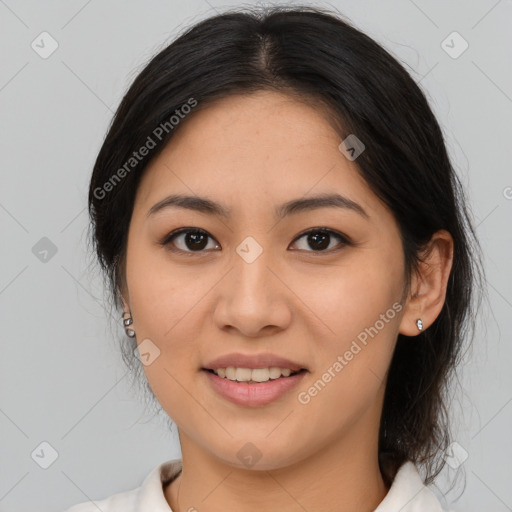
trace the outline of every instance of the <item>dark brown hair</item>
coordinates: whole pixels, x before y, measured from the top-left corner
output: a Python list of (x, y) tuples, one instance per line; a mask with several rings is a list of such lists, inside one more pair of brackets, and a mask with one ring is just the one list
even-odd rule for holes
[[(454, 260), (443, 308), (434, 323), (414, 340), (399, 334), (389, 372), (380, 428), (379, 453), (382, 471), (389, 483), (402, 463), (410, 459), (426, 469), (426, 483), (430, 483), (444, 465), (443, 453), (451, 441), (446, 391), (461, 357), (464, 342), (474, 330), (475, 292), (483, 289), (483, 273), (479, 245), (469, 216), (462, 186), (450, 162), (440, 127), (423, 92), (398, 61), (382, 47), (339, 15), (323, 9), (306, 6), (295, 6), (253, 10), (234, 10), (205, 19), (187, 30), (150, 60), (127, 91), (116, 113), (96, 160), (90, 184), (89, 207), (94, 248), (117, 307), (121, 307), (119, 291), (123, 289), (125, 255), (128, 230), (138, 184), (148, 164), (170, 140), (180, 125), (169, 127), (170, 117), (182, 113), (192, 97), (196, 104), (189, 116), (225, 96), (268, 90), (283, 92), (318, 106), (332, 121), (342, 139), (354, 133), (367, 147), (357, 159), (358, 170), (374, 193), (390, 208), (400, 228), (405, 262), (407, 293), (412, 273), (417, 270), (421, 251), (437, 230), (446, 229), (454, 239)], [(148, 156), (130, 167), (126, 166), (135, 151), (147, 143), (149, 136), (155, 143)], [(135, 368), (138, 364), (132, 353), (135, 342), (128, 339), (125, 361)], [(169, 129), (155, 138), (155, 129), (166, 123)]]

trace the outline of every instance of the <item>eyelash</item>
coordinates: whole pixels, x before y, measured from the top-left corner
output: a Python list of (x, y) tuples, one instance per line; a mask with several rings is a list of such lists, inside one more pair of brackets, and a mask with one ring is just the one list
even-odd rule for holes
[[(341, 233), (324, 227), (319, 227), (317, 228), (311, 228), (299, 234), (293, 241), (294, 242), (312, 233), (321, 233), (336, 237), (340, 242), (339, 246), (333, 249), (316, 250), (305, 250), (297, 249), (295, 250), (311, 253), (315, 255), (330, 254), (339, 250), (344, 246), (351, 246), (353, 244), (349, 238)], [(206, 235), (220, 245), (208, 232), (199, 228), (194, 228), (188, 227), (178, 229), (166, 235), (160, 243), (163, 246), (169, 251), (182, 254), (186, 256), (193, 256), (197, 254), (203, 254), (209, 250), (187, 251), (172, 246), (171, 242), (178, 236), (184, 233), (192, 232)]]

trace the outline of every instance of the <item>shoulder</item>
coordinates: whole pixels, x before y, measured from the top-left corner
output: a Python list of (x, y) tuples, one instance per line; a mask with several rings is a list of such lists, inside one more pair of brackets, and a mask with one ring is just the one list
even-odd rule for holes
[(152, 470), (139, 487), (135, 489), (114, 494), (106, 498), (100, 500), (83, 502), (72, 506), (62, 512), (98, 512), (99, 509), (103, 512), (133, 512), (144, 509), (151, 510), (154, 512), (172, 512), (165, 498), (164, 491), (164, 486), (171, 482), (178, 474), (181, 470), (181, 459), (174, 459), (160, 464)]
[(408, 461), (400, 467), (385, 498), (374, 512), (395, 512), (399, 510), (402, 512), (451, 512), (443, 509), (440, 502), (433, 491), (429, 487), (425, 486), (422, 480), (417, 468), (413, 462)]

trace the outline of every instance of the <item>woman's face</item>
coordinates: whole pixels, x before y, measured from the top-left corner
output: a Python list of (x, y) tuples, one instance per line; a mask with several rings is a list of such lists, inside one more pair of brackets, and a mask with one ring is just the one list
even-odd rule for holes
[[(242, 467), (252, 460), (262, 469), (285, 467), (335, 444), (348, 450), (364, 446), (377, 454), (377, 437), (386, 376), (401, 322), (404, 264), (400, 235), (395, 219), (355, 170), (357, 161), (350, 161), (338, 147), (342, 141), (318, 111), (287, 96), (268, 91), (246, 96), (230, 96), (182, 121), (169, 145), (149, 165), (139, 187), (130, 226), (127, 250), (125, 299), (131, 312), (148, 382), (163, 408), (179, 427), (181, 440), (231, 465)], [(271, 359), (242, 361), (232, 365), (246, 368), (291, 367), (291, 363), (271, 361), (273, 356), (285, 359), (305, 370), (295, 377), (282, 377), (263, 383), (230, 382), (203, 369), (227, 366), (210, 362), (234, 354), (255, 357), (264, 354)], [(189, 196), (190, 201), (149, 210), (170, 196)], [(275, 373), (241, 371), (234, 376), (266, 379)], [(319, 205), (311, 201), (318, 196), (335, 194), (342, 197)], [(169, 238), (170, 233), (185, 228), (191, 230)], [(206, 201), (219, 205), (220, 213), (207, 205)]]

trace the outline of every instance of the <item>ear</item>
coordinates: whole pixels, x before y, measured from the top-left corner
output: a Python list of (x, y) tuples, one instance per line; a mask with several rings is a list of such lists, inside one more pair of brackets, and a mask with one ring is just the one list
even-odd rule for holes
[(413, 274), (409, 294), (405, 302), (404, 310), (399, 329), (399, 333), (408, 336), (414, 336), (420, 333), (416, 324), (416, 319), (421, 318), (423, 325), (423, 331), (433, 323), (441, 311), (445, 301), (447, 285), (453, 262), (453, 240), (449, 232), (445, 230), (439, 230), (433, 235), (426, 248), (420, 255), (421, 259), (418, 265), (418, 271)]
[(118, 297), (121, 299), (123, 311), (124, 314), (127, 314), (131, 312), (130, 304), (129, 295), (125, 286), (123, 284), (118, 290)]
[(130, 312), (130, 307), (128, 301), (126, 300), (124, 295), (121, 295), (122, 304), (123, 308), (123, 312), (128, 313)]
[(131, 312), (130, 303), (130, 297), (127, 291), (125, 289), (123, 290), (119, 290), (119, 296), (121, 300), (122, 306), (123, 304), (123, 313), (127, 313), (127, 314)]
[(118, 296), (121, 300), (122, 304), (123, 312), (127, 314), (131, 311), (130, 307), (130, 303), (128, 290), (127, 285), (125, 278), (124, 264), (119, 262), (119, 255), (117, 255), (115, 259), (116, 271), (118, 275), (120, 274), (119, 282), (117, 286), (117, 292)]

